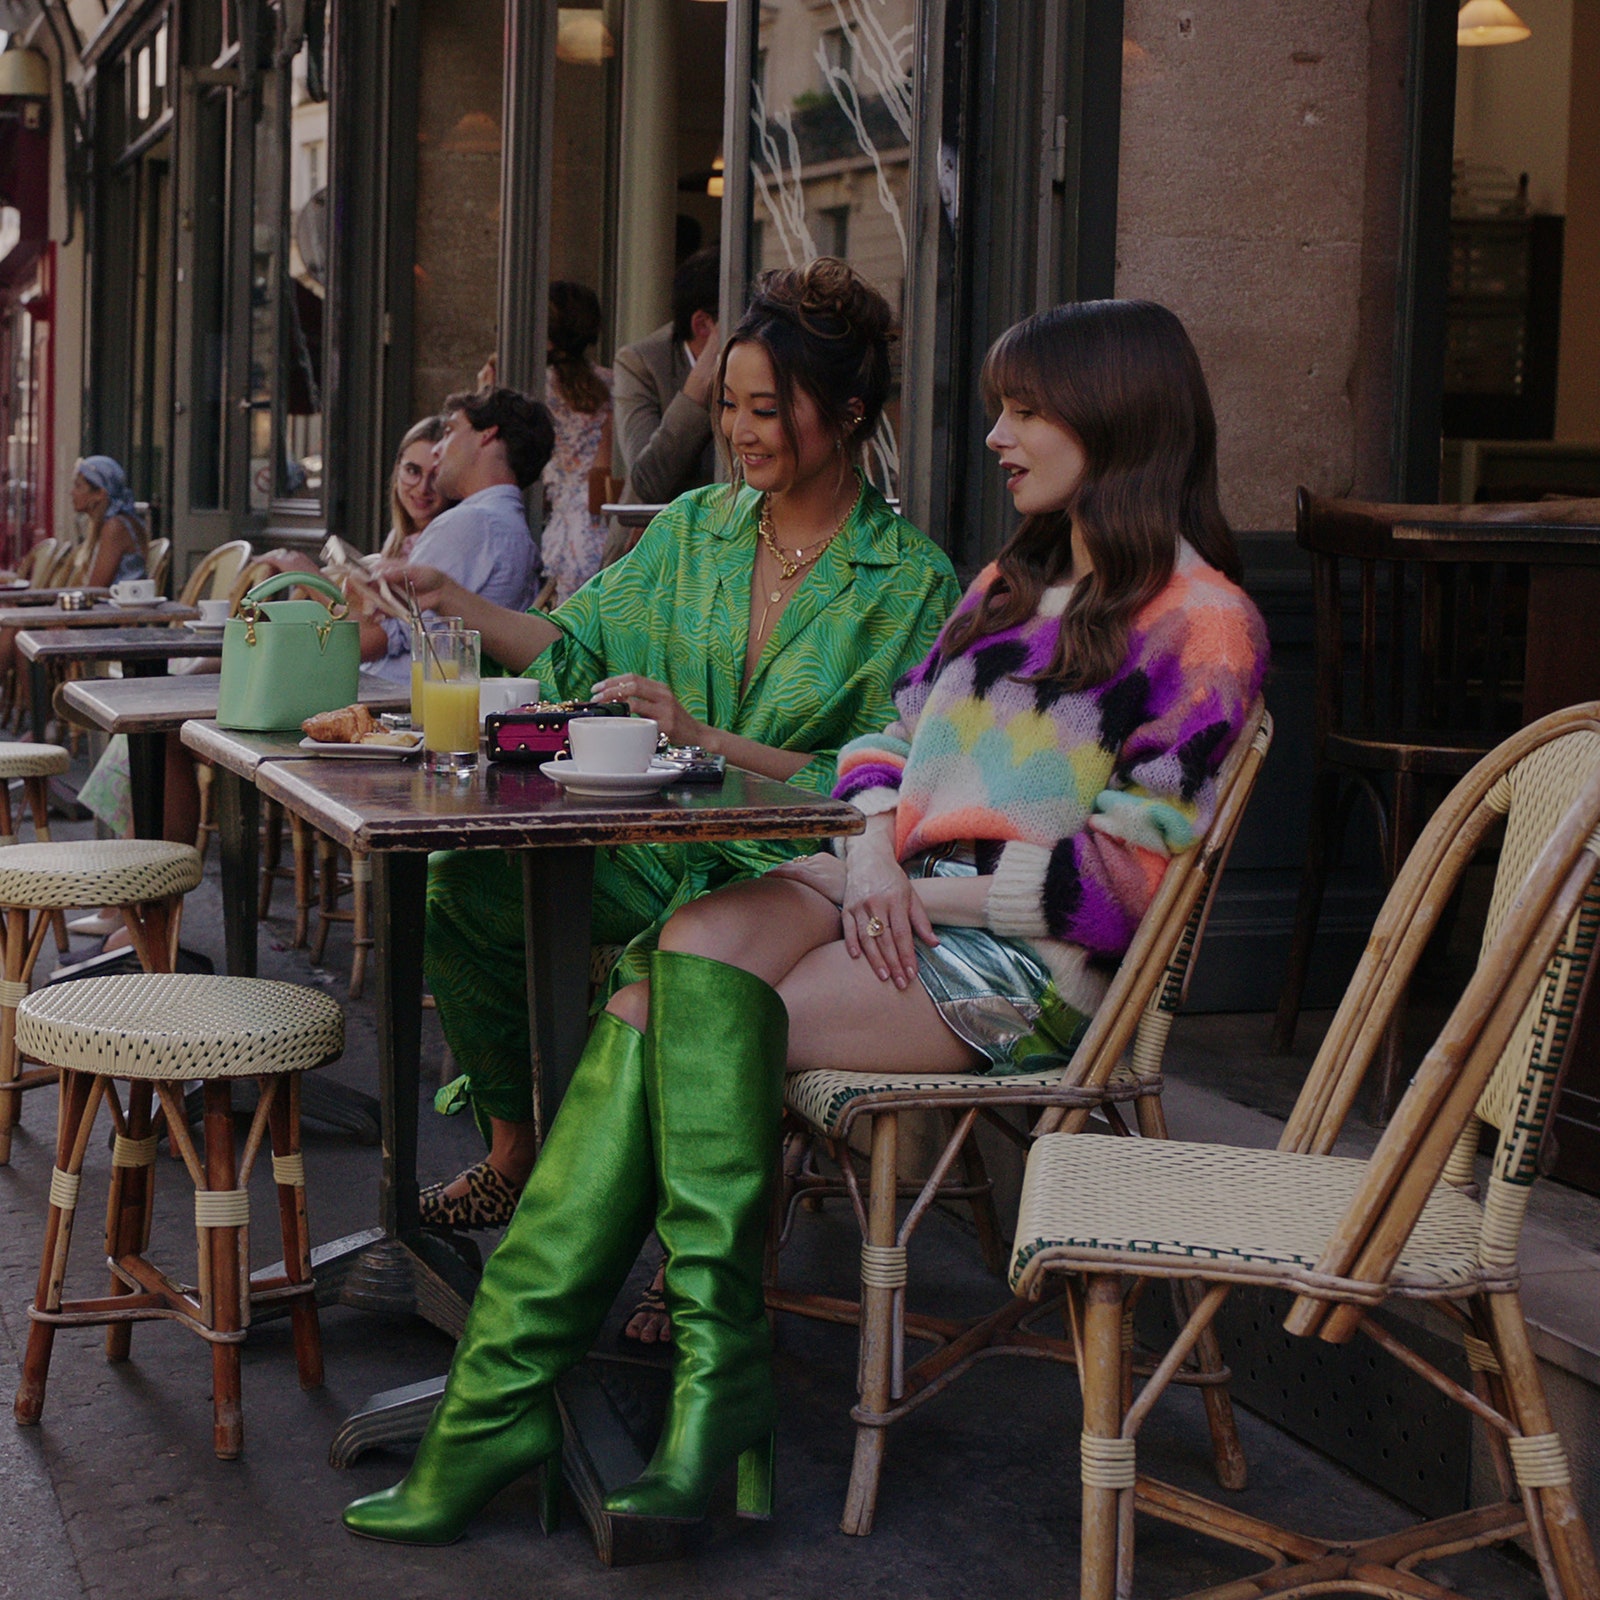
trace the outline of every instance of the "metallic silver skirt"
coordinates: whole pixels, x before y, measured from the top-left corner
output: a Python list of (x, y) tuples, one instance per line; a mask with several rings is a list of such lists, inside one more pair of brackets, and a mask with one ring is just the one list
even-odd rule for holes
[[(1052, 985), (1052, 973), (1026, 941), (1001, 937), (984, 928), (938, 925), (939, 946), (917, 943), (919, 977), (947, 1026), (987, 1061), (975, 1070), (994, 1075), (1012, 1075), (1066, 1065), (1088, 1025), (1089, 1017), (1062, 1001)], [(969, 852), (943, 849), (925, 852), (903, 863), (909, 877), (973, 877), (977, 875)]]

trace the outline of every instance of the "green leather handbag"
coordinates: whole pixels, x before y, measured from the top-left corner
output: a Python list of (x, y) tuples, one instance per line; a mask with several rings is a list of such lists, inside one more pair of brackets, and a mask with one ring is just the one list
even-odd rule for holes
[[(258, 583), (242, 598), (238, 615), (227, 622), (224, 632), (217, 721), (224, 728), (253, 731), (292, 730), (308, 717), (355, 703), (359, 691), (360, 625), (346, 617), (346, 603), (338, 587), (321, 575), (287, 571)], [(297, 586), (325, 593), (334, 604), (331, 610), (316, 600), (267, 600), (268, 596)]]

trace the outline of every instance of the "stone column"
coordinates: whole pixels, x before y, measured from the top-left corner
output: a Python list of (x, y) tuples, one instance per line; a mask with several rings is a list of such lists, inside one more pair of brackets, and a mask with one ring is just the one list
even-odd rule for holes
[(623, 30), (619, 197), (618, 201), (615, 336), (618, 345), (636, 341), (670, 319), (670, 288), (674, 269), (677, 167), (677, 46), (673, 0), (629, 0)]

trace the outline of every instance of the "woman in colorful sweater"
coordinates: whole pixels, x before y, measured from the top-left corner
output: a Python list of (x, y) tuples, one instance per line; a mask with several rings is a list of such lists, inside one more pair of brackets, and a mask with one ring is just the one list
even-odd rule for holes
[(1014, 327), (990, 352), (983, 380), (998, 421), (989, 436), (1023, 520), (1015, 538), (975, 582), (928, 657), (899, 682), (894, 724), (843, 747), (836, 792), (867, 814), (867, 830), (838, 855), (791, 861), (680, 908), (664, 928), (647, 977), (614, 993), (590, 1040), (506, 1238), (488, 1266), (444, 1398), (406, 1481), (347, 1510), (347, 1523), (370, 1536), (434, 1541), (453, 1537), (500, 1486), (560, 1452), (553, 1379), (585, 1350), (652, 1222), (662, 1244), (675, 1347), (673, 1388), (660, 1441), (643, 1477), (607, 1498), (612, 1516), (700, 1517), (717, 1478), (738, 1461), (741, 1511), (768, 1510), (775, 1401), (760, 1279), (785, 1069), (1013, 1070), (1067, 1056), (1173, 855), (1193, 845), (1211, 822), (1216, 775), (1260, 688), (1267, 653), (1262, 619), (1237, 585), (1239, 565), (1217, 498), (1214, 418), (1198, 360), (1177, 317), (1148, 302), (1102, 302), (1061, 307)]

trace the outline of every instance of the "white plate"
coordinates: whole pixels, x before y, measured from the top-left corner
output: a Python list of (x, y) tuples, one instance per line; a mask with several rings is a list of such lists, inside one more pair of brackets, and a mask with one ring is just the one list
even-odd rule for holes
[(164, 597), (158, 595), (149, 599), (133, 600), (124, 600), (111, 596), (107, 596), (107, 604), (117, 609), (150, 609), (164, 604)]
[(559, 784), (569, 793), (589, 797), (607, 797), (646, 794), (662, 788), (682, 776), (682, 768), (674, 764), (654, 762), (646, 772), (619, 774), (579, 770), (571, 760), (557, 760), (540, 764), (541, 773)]
[(7, 590), (21, 590), (28, 589), (31, 585), (31, 580), (19, 577), (7, 580), (0, 586)]
[(211, 622), (200, 619), (188, 619), (181, 624), (184, 628), (197, 633), (219, 633), (225, 628), (226, 622)]
[(314, 755), (345, 759), (404, 759), (422, 750), (422, 740), (420, 736), (409, 746), (378, 744), (319, 742), (306, 736), (300, 742), (300, 748)]

